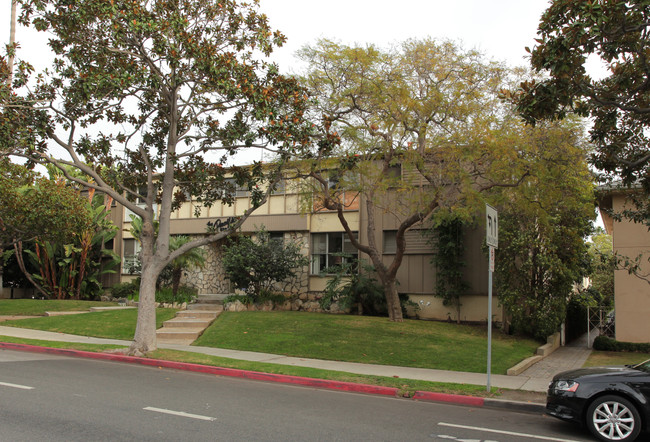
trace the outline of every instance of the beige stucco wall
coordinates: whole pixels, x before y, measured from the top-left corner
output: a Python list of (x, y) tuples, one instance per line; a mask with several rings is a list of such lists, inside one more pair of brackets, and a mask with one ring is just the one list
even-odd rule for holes
[[(454, 307), (444, 306), (441, 299), (431, 295), (411, 294), (409, 297), (411, 301), (416, 303), (420, 308), (416, 311), (409, 310), (409, 315), (414, 315), (422, 319), (449, 320), (456, 322), (457, 318), (457, 312)], [(487, 320), (488, 300), (488, 296), (476, 295), (467, 295), (461, 297), (461, 302), (460, 317), (461, 321), (478, 322), (484, 322)], [(502, 322), (503, 318), (503, 309), (499, 306), (497, 297), (493, 295), (492, 304), (493, 321)]]
[[(630, 274), (626, 270), (616, 270), (615, 275), (615, 301), (616, 323), (616, 339), (625, 342), (650, 342), (650, 282)], [(619, 222), (613, 221), (613, 241), (614, 251), (620, 255), (634, 258), (644, 252), (641, 273), (650, 275), (650, 265), (648, 261), (648, 253), (650, 253), (650, 233), (647, 227), (641, 224), (636, 224), (626, 220)], [(619, 212), (625, 208), (625, 200), (623, 195), (614, 195), (612, 199), (614, 212)]]

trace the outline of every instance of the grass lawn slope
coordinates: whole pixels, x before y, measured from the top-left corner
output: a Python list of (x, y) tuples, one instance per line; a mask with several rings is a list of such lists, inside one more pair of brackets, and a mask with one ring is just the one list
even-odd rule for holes
[[(126, 309), (95, 312), (73, 315), (47, 317), (15, 320), (3, 322), (3, 326), (35, 329), (84, 336), (124, 340), (132, 340), (135, 332), (137, 317), (137, 309)], [(177, 311), (173, 309), (156, 309), (156, 328), (162, 327), (162, 322), (173, 318)]]
[[(402, 323), (391, 322), (386, 318), (294, 312), (224, 312), (218, 318), (193, 345), (252, 351), (320, 359), (472, 372), (485, 372), (487, 356), (487, 330), (483, 327), (460, 325), (432, 321), (406, 320)], [(505, 374), (507, 369), (534, 353), (539, 344), (533, 340), (511, 337), (495, 331), (493, 335), (492, 352), (492, 371), (496, 374)]]
[(67, 300), (44, 300), (22, 299), (2, 299), (0, 302), (0, 316), (7, 315), (36, 316), (44, 316), (46, 312), (75, 311), (87, 311), (92, 307), (97, 307), (116, 306), (118, 303), (110, 302), (87, 301)]

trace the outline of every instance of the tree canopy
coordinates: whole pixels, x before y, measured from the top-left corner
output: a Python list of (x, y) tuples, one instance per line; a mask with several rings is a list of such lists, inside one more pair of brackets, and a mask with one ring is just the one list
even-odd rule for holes
[(587, 274), (588, 260), (585, 239), (591, 231), (591, 223), (595, 217), (594, 182), (587, 163), (587, 156), (590, 146), (584, 142), (582, 125), (572, 118), (559, 122), (542, 122), (533, 128), (529, 126), (521, 129), (531, 134), (527, 153), (536, 160), (529, 162), (530, 174), (525, 183), (515, 188), (499, 189), (492, 202), (499, 208), (499, 245), (496, 255), (495, 286), (500, 302), (506, 309), (507, 319), (516, 332), (528, 334), (543, 340), (556, 331), (565, 318), (567, 305), (574, 287)]
[[(642, 211), (640, 219), (650, 220), (646, 196), (650, 194), (650, 140), (648, 130), (650, 123), (650, 68), (647, 50), (649, 42), (650, 4), (644, 0), (598, 0), (592, 1), (554, 0), (542, 17), (538, 29), (537, 45), (530, 51), (532, 68), (548, 76), (540, 81), (531, 80), (522, 83), (515, 95), (519, 111), (530, 124), (540, 120), (563, 118), (571, 112), (590, 117), (594, 123), (590, 133), (595, 149), (591, 163), (614, 179), (620, 179), (625, 186), (642, 186), (645, 196), (637, 201)], [(606, 68), (607, 75), (602, 79), (591, 78), (586, 67), (588, 61), (596, 61)]]
[[(296, 81), (279, 74), (276, 66), (265, 61), (267, 55), (285, 40), (282, 34), (271, 29), (266, 16), (258, 12), (258, 2), (191, 0), (116, 0), (109, 2), (101, 0), (21, 0), (21, 23), (51, 33), (49, 44), (56, 57), (49, 71), (30, 80), (31, 66), (20, 62), (9, 91), (3, 86), (0, 131), (2, 154), (23, 156), (30, 164), (50, 162), (63, 170), (68, 179), (108, 195), (142, 218), (142, 268), (138, 322), (132, 352), (155, 350), (154, 290), (157, 276), (166, 265), (189, 250), (232, 234), (265, 199), (264, 189), (271, 189), (278, 174), (277, 167), (254, 164), (249, 167), (228, 167), (230, 159), (242, 149), (253, 147), (271, 150), (282, 159), (293, 146), (306, 140), (311, 130), (302, 117), (307, 103), (305, 92)], [(212, 205), (217, 199), (228, 205), (234, 201), (235, 185), (251, 190), (251, 207), (227, 230), (193, 240), (169, 252), (170, 213), (190, 196), (197, 205)], [(81, 179), (65, 172), (65, 165), (80, 169), (89, 179)], [(154, 217), (159, 221), (159, 235), (154, 235)]]
[[(304, 49), (300, 55), (310, 66), (303, 80), (318, 100), (318, 112), (324, 116), (325, 140), (340, 139), (340, 143), (322, 143), (319, 150), (311, 153), (308, 174), (316, 182), (321, 206), (336, 212), (353, 245), (361, 252), (368, 255), (384, 287), (390, 318), (399, 321), (402, 317), (396, 286), (396, 275), (404, 256), (406, 231), (427, 220), (437, 211), (463, 211), (467, 216), (477, 208), (478, 194), (498, 186), (515, 186), (527, 176), (525, 133), (506, 103), (499, 99), (498, 92), (511, 73), (503, 65), (488, 60), (479, 52), (466, 50), (451, 41), (407, 40), (390, 48), (349, 46), (326, 40)], [(355, 194), (363, 197), (367, 208), (368, 231), (363, 242), (359, 240), (345, 217), (345, 210)], [(396, 231), (396, 252), (392, 261), (384, 260), (381, 242), (375, 221), (378, 216), (394, 219)]]
[(88, 201), (81, 198), (77, 190), (66, 185), (65, 181), (57, 181), (41, 177), (20, 165), (11, 163), (5, 158), (0, 158), (0, 236), (0, 247), (9, 247), (20, 241), (31, 241), (37, 237), (45, 241), (70, 242), (76, 232), (85, 231), (92, 223), (92, 217), (89, 211)]

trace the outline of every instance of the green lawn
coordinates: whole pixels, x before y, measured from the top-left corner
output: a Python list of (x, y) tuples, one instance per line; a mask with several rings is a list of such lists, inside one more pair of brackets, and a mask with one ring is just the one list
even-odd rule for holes
[[(125, 340), (132, 340), (135, 332), (137, 317), (137, 309), (126, 309), (70, 315), (23, 319), (2, 322), (2, 326), (9, 326), (42, 330), (85, 336)], [(161, 327), (163, 322), (174, 317), (177, 310), (171, 309), (156, 309), (156, 316), (157, 328)]]
[[(407, 320), (402, 323), (392, 323), (385, 318), (294, 312), (224, 312), (219, 317), (193, 345), (215, 347), (321, 359), (474, 372), (485, 372), (487, 348), (487, 329), (479, 327), (429, 321)], [(532, 340), (511, 337), (494, 331), (493, 335), (492, 356), (492, 373), (505, 374), (506, 370), (525, 358), (531, 356), (540, 344)]]
[(60, 311), (86, 311), (93, 307), (112, 306), (116, 306), (118, 303), (110, 302), (84, 301), (66, 300), (44, 300), (22, 299), (2, 299), (0, 302), (0, 315), (44, 316), (47, 311), (57, 312)]
[[(398, 378), (356, 374), (343, 372), (303, 367), (290, 366), (225, 358), (195, 353), (164, 349), (158, 349), (147, 356), (157, 359), (183, 362), (253, 371), (341, 381), (399, 388), (407, 395), (411, 395), (415, 391), (430, 391), (444, 393), (478, 396), (498, 397), (509, 394), (507, 390), (492, 388), (490, 393), (486, 392), (485, 385), (476, 385), (449, 383), (442, 383)], [(72, 349), (95, 352), (102, 352), (127, 347), (122, 347), (114, 345), (102, 345), (38, 340), (0, 336), (0, 341), (57, 348)]]
[(644, 361), (650, 359), (650, 353), (644, 353), (620, 352), (615, 352), (593, 351), (584, 365), (586, 367), (616, 365), (633, 365)]

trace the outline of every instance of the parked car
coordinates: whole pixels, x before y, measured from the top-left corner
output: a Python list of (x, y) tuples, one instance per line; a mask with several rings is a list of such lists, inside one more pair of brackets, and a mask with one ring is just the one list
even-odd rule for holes
[(650, 359), (637, 365), (627, 366), (586, 368), (568, 371), (557, 374), (549, 386), (546, 409), (547, 414), (565, 420), (577, 422), (586, 425), (594, 436), (603, 441), (634, 441), (642, 431), (647, 431), (650, 427)]

